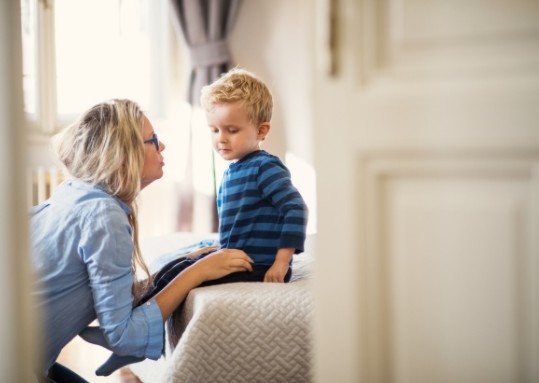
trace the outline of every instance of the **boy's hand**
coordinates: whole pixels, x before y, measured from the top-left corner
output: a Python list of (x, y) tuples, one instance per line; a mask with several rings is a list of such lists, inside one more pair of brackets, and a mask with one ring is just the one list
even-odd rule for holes
[(278, 250), (278, 251), (273, 265), (269, 268), (264, 277), (264, 282), (270, 282), (283, 283), (287, 272), (295, 249), (291, 248), (282, 248)]
[(264, 282), (269, 282), (282, 283), (284, 282), (284, 278), (287, 272), (289, 267), (289, 263), (277, 262), (277, 261), (269, 268), (264, 277)]

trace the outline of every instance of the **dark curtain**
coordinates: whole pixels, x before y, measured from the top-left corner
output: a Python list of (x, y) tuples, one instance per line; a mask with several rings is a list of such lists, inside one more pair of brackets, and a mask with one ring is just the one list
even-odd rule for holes
[[(227, 38), (233, 26), (237, 15), (241, 0), (171, 0), (174, 11), (177, 29), (182, 36), (188, 49), (190, 58), (190, 65), (187, 94), (187, 99), (193, 107), (200, 105), (200, 91), (202, 87), (214, 81), (222, 74), (234, 66), (227, 42)], [(179, 226), (181, 230), (190, 231), (194, 210), (193, 200), (194, 194), (192, 186), (192, 156), (189, 154), (186, 185), (183, 185), (181, 196)], [(217, 232), (217, 211), (215, 207), (211, 209), (214, 215), (212, 219), (212, 230)], [(190, 142), (190, 154), (195, 150)], [(213, 157), (213, 151), (210, 144), (208, 149)], [(215, 195), (210, 202), (215, 206)], [(191, 136), (193, 127), (191, 122)], [(213, 177), (215, 181), (215, 173)]]
[(227, 38), (234, 24), (241, 0), (171, 0), (178, 24), (189, 50), (191, 67), (188, 90), (188, 101), (193, 105), (199, 105), (200, 88), (216, 80), (223, 73), (229, 70), (233, 65), (227, 42)]

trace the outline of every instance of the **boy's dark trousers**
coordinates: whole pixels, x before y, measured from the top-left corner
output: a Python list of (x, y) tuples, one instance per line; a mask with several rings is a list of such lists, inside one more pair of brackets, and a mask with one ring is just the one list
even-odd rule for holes
[[(210, 253), (205, 253), (193, 259), (182, 257), (169, 262), (155, 275), (153, 282), (153, 287), (141, 300), (137, 305), (137, 306), (142, 304), (149, 300), (159, 292), (173, 280), (179, 273)], [(264, 276), (270, 267), (271, 266), (253, 263), (252, 265), (253, 271), (235, 272), (218, 279), (204, 282), (200, 286), (207, 286), (219, 284), (238, 282), (264, 282)], [(292, 274), (291, 268), (289, 268), (284, 278), (284, 282), (289, 282)]]

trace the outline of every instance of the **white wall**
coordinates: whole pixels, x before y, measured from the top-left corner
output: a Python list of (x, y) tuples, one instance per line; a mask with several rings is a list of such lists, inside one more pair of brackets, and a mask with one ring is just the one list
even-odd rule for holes
[(302, 194), (309, 208), (308, 232), (313, 233), (317, 230), (316, 184), (314, 145), (314, 133), (313, 108), (314, 84), (312, 80), (314, 75), (314, 2), (310, 0), (277, 0), (273, 1), (261, 0), (250, 0), (242, 2), (237, 21), (230, 38), (230, 48), (236, 64), (259, 75), (270, 87), (274, 100), (274, 107), (271, 132), (263, 145), (264, 149), (280, 157), (290, 169), (293, 182)]
[(30, 382), (34, 352), (31, 340), (34, 334), (32, 327), (34, 317), (29, 308), (29, 280), (28, 273), (26, 215), (23, 184), (24, 178), (25, 127), (22, 116), (22, 74), (20, 38), (20, 13), (18, 1), (1, 1), (0, 6), (0, 78), (0, 178), (0, 241), (1, 245), (0, 258), (0, 291), (0, 307), (2, 307), (2, 319), (0, 323), (0, 375), (2, 380), (8, 382)]
[(282, 157), (289, 151), (301, 157), (309, 163), (313, 164), (313, 123), (311, 114), (313, 90), (312, 75), (313, 37), (312, 32), (314, 24), (312, 0), (277, 0), (273, 1), (261, 0), (251, 0), (242, 2), (237, 21), (230, 38), (230, 46), (234, 59), (238, 65), (257, 74), (266, 81), (273, 94), (274, 100), (274, 114), (272, 120), (272, 129), (265, 145), (265, 149)]

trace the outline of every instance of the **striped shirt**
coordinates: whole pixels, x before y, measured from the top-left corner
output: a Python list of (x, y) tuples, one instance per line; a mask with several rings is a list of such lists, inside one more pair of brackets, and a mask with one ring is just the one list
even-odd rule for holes
[(217, 203), (219, 218), (220, 245), (224, 248), (242, 249), (258, 264), (273, 265), (278, 248), (294, 248), (296, 254), (303, 252), (306, 234), (307, 212), (306, 204), (298, 191), (292, 184), (289, 171), (279, 158), (264, 151), (260, 150), (249, 154), (240, 160), (231, 164), (225, 172), (218, 192)]

